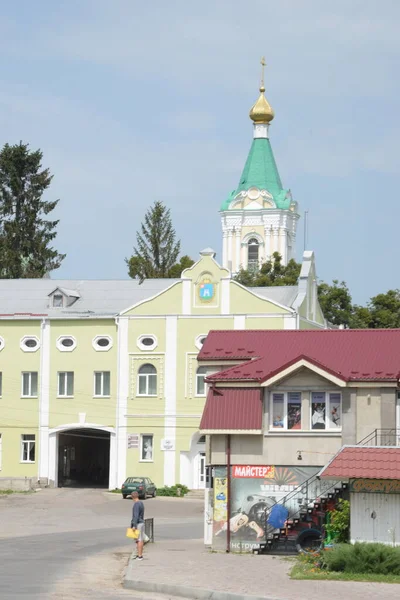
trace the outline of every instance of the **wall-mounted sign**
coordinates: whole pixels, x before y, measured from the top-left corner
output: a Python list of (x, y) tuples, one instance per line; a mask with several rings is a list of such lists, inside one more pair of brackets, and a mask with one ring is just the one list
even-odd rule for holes
[(237, 465), (232, 466), (232, 478), (251, 478), (270, 479), (274, 478), (275, 474), (275, 467), (270, 465), (269, 466), (265, 466)]
[(128, 434), (127, 437), (127, 445), (128, 449), (138, 449), (139, 447), (139, 434)]
[(165, 438), (161, 440), (161, 450), (164, 451), (175, 450), (175, 443), (173, 440), (166, 438)]
[(400, 494), (400, 480), (374, 479), (356, 479), (350, 481), (350, 484), (349, 488), (351, 492), (360, 493), (375, 493), (396, 494)]

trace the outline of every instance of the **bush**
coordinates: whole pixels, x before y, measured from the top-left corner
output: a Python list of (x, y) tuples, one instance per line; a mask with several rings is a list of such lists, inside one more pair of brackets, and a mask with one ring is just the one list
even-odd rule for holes
[(157, 495), (160, 496), (178, 497), (182, 497), (189, 492), (189, 488), (181, 484), (176, 484), (173, 486), (166, 486), (159, 488), (157, 488)]
[(346, 500), (340, 500), (335, 510), (330, 511), (330, 528), (332, 532), (334, 537), (334, 541), (338, 543), (344, 543), (348, 542), (349, 538), (350, 524), (350, 502)]
[(321, 552), (321, 566), (327, 570), (332, 571), (356, 574), (365, 574), (369, 573), (385, 575), (400, 575), (400, 548), (378, 543), (357, 543), (353, 545), (347, 544), (339, 544), (328, 551)]

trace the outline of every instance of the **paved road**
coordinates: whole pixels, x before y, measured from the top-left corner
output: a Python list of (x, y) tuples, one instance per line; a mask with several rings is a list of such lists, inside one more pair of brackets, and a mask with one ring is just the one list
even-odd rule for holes
[[(120, 588), (121, 572), (126, 563), (133, 544), (123, 536), (130, 519), (131, 503), (110, 494), (80, 490), (46, 490), (29, 496), (15, 496), (0, 500), (0, 599), (5, 600), (61, 598), (65, 599), (80, 598), (115, 599), (132, 597), (131, 593)], [(156, 539), (163, 540), (196, 539), (202, 537), (202, 503), (194, 500), (157, 499), (146, 501), (146, 516), (154, 516)]]

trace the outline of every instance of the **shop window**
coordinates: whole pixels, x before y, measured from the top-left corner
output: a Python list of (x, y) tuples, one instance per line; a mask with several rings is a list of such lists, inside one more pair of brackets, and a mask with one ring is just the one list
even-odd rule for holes
[(311, 428), (314, 430), (336, 429), (341, 428), (341, 394), (336, 392), (312, 392), (311, 399)]
[(137, 396), (157, 396), (157, 373), (156, 369), (153, 365), (149, 364), (145, 364), (140, 367), (138, 373), (138, 385)]

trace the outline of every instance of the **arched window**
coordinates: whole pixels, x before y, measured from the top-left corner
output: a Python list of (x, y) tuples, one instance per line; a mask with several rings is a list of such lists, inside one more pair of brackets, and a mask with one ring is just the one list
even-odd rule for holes
[(259, 243), (257, 239), (255, 238), (251, 238), (248, 242), (248, 269), (257, 269), (259, 265)]
[(139, 368), (138, 375), (138, 390), (137, 395), (146, 396), (157, 396), (157, 373), (156, 369), (153, 365), (149, 364), (144, 364)]
[(204, 378), (208, 369), (205, 367), (200, 367), (197, 369), (196, 376), (196, 395), (199, 396), (204, 396), (205, 394), (205, 383)]

